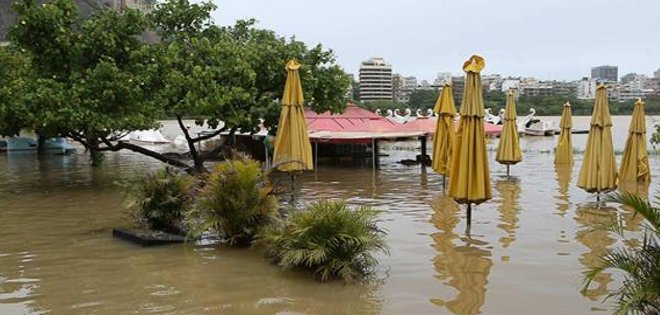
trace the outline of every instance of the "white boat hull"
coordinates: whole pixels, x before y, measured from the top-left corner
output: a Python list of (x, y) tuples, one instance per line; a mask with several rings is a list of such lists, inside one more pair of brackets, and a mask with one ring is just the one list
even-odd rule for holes
[(532, 136), (550, 136), (554, 135), (558, 128), (556, 126), (553, 122), (547, 121), (543, 121), (536, 119), (529, 121), (525, 126), (525, 134)]
[(163, 136), (158, 130), (141, 130), (139, 131), (134, 131), (129, 134), (129, 138), (131, 142), (139, 142), (153, 144), (167, 144), (171, 142)]
[(553, 130), (543, 130), (529, 129), (525, 129), (525, 135), (534, 136), (550, 136), (554, 135), (555, 131)]
[[(38, 144), (37, 140), (32, 138), (26, 137), (11, 137), (6, 140), (6, 150), (9, 152), (32, 151), (38, 150)], [(43, 145), (43, 149), (47, 151), (53, 151), (60, 152), (64, 153), (71, 150), (76, 149), (68, 143), (64, 137), (56, 137), (54, 138), (50, 138), (44, 141)]]

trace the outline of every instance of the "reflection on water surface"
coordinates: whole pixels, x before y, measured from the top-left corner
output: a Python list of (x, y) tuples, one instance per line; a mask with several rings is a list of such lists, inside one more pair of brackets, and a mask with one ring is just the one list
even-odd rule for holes
[[(123, 212), (123, 196), (116, 182), (138, 170), (158, 168), (159, 164), (132, 153), (108, 154), (102, 168), (92, 169), (83, 151), (71, 156), (44, 156), (0, 154), (0, 314), (407, 314), (583, 314), (608, 307), (599, 300), (619, 283), (615, 276), (606, 274), (597, 279), (583, 297), (579, 292), (582, 272), (596, 264), (598, 255), (615, 246), (632, 246), (611, 233), (593, 231), (593, 227), (621, 217), (627, 233), (639, 233), (640, 218), (632, 215), (629, 209), (610, 205), (597, 210), (593, 206), (594, 197), (574, 186), (582, 157), (578, 155), (572, 168), (554, 168), (552, 152), (555, 138), (522, 138), (524, 160), (513, 169), (511, 178), (505, 178), (506, 167), (494, 162), (494, 152), (490, 151), (493, 192), (493, 199), (474, 208), (471, 235), (465, 235), (465, 207), (456, 204), (442, 192), (441, 176), (419, 166), (407, 167), (394, 162), (417, 155), (418, 142), (382, 146), (384, 157), (381, 169), (321, 165), (318, 171), (302, 175), (296, 181), (296, 199), (303, 203), (319, 198), (345, 198), (356, 204), (370, 204), (380, 209), (383, 228), (389, 231), (388, 240), (392, 256), (381, 256), (380, 274), (382, 282), (348, 286), (336, 283), (320, 284), (301, 274), (283, 271), (265, 261), (257, 249), (231, 250), (218, 246), (176, 246), (142, 249), (111, 238), (111, 228), (128, 225)], [(660, 181), (660, 158), (654, 154), (650, 158), (654, 184), (640, 189), (654, 196)], [(615, 117), (615, 148), (621, 149), (628, 124), (628, 117)], [(586, 140), (586, 135), (575, 135), (574, 144), (579, 148)], [(576, 117), (576, 129), (588, 122), (588, 118)]]

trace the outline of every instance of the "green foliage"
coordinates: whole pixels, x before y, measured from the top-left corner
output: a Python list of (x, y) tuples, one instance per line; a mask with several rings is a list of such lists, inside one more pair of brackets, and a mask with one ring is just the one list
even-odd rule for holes
[(357, 281), (373, 273), (377, 261), (374, 255), (378, 251), (387, 253), (387, 248), (384, 240), (385, 232), (377, 227), (377, 211), (365, 206), (352, 210), (343, 202), (320, 201), (309, 205), (305, 211), (297, 212), (292, 212), (282, 226), (272, 226), (266, 229), (259, 236), (257, 243), (265, 246), (269, 257), (281, 266), (287, 269), (304, 269), (312, 271), (321, 281), (340, 279), (347, 282)]
[(280, 107), (275, 101), (281, 98), (286, 78), (285, 63), (291, 59), (298, 59), (302, 65), (300, 72), (307, 105), (317, 111), (342, 111), (346, 104), (346, 94), (350, 81), (341, 68), (337, 65), (334, 53), (318, 45), (310, 49), (303, 43), (294, 39), (288, 40), (269, 30), (256, 28), (254, 20), (242, 20), (232, 26), (218, 27), (210, 23), (210, 13), (216, 7), (211, 3), (190, 4), (188, 0), (171, 0), (157, 5), (151, 16), (155, 28), (160, 31), (163, 41), (154, 47), (149, 55), (154, 59), (149, 62), (150, 91), (154, 101), (163, 104), (166, 115), (171, 117), (184, 116), (196, 118), (198, 123), (208, 120), (210, 125), (215, 126), (220, 120), (224, 121), (226, 129), (253, 130), (258, 124), (260, 118), (264, 118), (266, 126), (277, 126)]
[(657, 144), (660, 144), (660, 124), (656, 124), (658, 125), (655, 125), (655, 132), (651, 135), (651, 139), (650, 140), (655, 150)]
[[(497, 113), (499, 108), (504, 108), (506, 103), (506, 93), (499, 90), (494, 90), (492, 91), (484, 91), (484, 107), (492, 109), (491, 113)], [(517, 106), (517, 111), (520, 115), (520, 113), (526, 113), (526, 111), (521, 111), (520, 106)], [(455, 104), (458, 106), (461, 104)]]
[[(254, 73), (254, 85), (250, 85), (252, 100), (246, 106), (253, 110), (249, 114), (265, 119), (264, 124), (270, 127), (277, 127), (281, 107), (276, 101), (282, 96), (287, 74), (284, 67), (288, 60), (296, 58), (302, 65), (299, 71), (303, 89), (306, 106), (317, 112), (330, 111), (336, 113), (344, 110), (347, 102), (346, 93), (350, 85), (350, 80), (343, 70), (337, 63), (335, 53), (331, 50), (325, 50), (320, 44), (310, 48), (294, 38), (286, 39), (269, 30), (256, 28), (254, 20), (239, 21), (233, 26), (221, 28), (221, 32), (226, 32), (236, 39), (244, 47), (246, 59)], [(273, 128), (271, 132), (277, 130)]]
[(359, 102), (360, 100), (360, 86), (358, 81), (352, 80), (351, 83), (351, 91), (352, 89), (351, 101), (355, 102)]
[(217, 164), (214, 170), (207, 178), (206, 185), (201, 192), (198, 204), (191, 213), (190, 221), (198, 226), (192, 232), (193, 236), (198, 236), (211, 229), (233, 246), (242, 246), (249, 245), (254, 237), (264, 226), (277, 220), (277, 199), (273, 194), (273, 188), (258, 162), (245, 158), (229, 160)]
[(386, 110), (393, 110), (398, 109), (402, 111), (407, 108), (409, 108), (409, 104), (398, 102), (386, 100), (381, 100), (377, 101), (362, 102), (357, 105), (368, 110), (374, 112), (379, 108), (384, 114)]
[(13, 6), (18, 15), (17, 22), (11, 30), (11, 40), (27, 61), (31, 76), (28, 82), (16, 82), (19, 90), (25, 84), (24, 92), (7, 101), (18, 110), (13, 123), (13, 129), (20, 127), (34, 128), (41, 135), (65, 135), (78, 140), (89, 149), (95, 161), (99, 160), (99, 144), (105, 139), (127, 130), (150, 129), (157, 125), (155, 120), (160, 114), (157, 108), (149, 106), (145, 99), (142, 74), (136, 71), (135, 53), (143, 47), (138, 38), (148, 24), (145, 17), (138, 11), (128, 9), (123, 12), (108, 9), (100, 10), (85, 18), (79, 17), (73, 0), (55, 0), (39, 6), (34, 0), (21, 0)]
[[(113, 143), (117, 135), (136, 130), (156, 128), (160, 117), (193, 118), (198, 125), (206, 122), (213, 128), (224, 122), (224, 130), (232, 132), (255, 130), (261, 117), (275, 132), (280, 110), (277, 100), (281, 98), (286, 78), (285, 64), (290, 59), (298, 59), (302, 64), (300, 71), (307, 106), (317, 111), (342, 111), (346, 105), (346, 92), (351, 82), (337, 63), (334, 53), (320, 45), (309, 47), (293, 38), (286, 39), (269, 30), (256, 28), (254, 20), (238, 21), (234, 26), (220, 27), (213, 25), (210, 16), (215, 7), (211, 2), (192, 4), (187, 0), (170, 0), (158, 3), (153, 11), (147, 15), (135, 10), (99, 10), (89, 17), (79, 17), (74, 0), (54, 0), (39, 6), (35, 0), (20, 0), (13, 6), (18, 15), (16, 24), (11, 31), (11, 39), (19, 54), (5, 49), (0, 52), (3, 64), (11, 67), (0, 70), (0, 74), (12, 74), (0, 79), (8, 85), (0, 89), (0, 134), (11, 135), (23, 128), (31, 128), (44, 136), (60, 134), (74, 138), (89, 149), (94, 161), (102, 161), (101, 151), (128, 149), (183, 167), (188, 165), (135, 145)], [(196, 170), (202, 171), (205, 156), (196, 152), (196, 143), (206, 139), (188, 134), (182, 123), (181, 130), (186, 136)], [(150, 29), (157, 30), (161, 39), (156, 43), (144, 43), (139, 40), (141, 34)]]
[[(608, 295), (608, 298), (614, 298), (617, 303), (615, 314), (658, 314), (660, 310), (660, 207), (651, 205), (649, 201), (633, 194), (625, 193), (615, 195), (609, 200), (629, 207), (635, 211), (635, 215), (641, 215), (644, 219), (644, 236), (641, 245), (631, 249), (619, 248), (609, 251), (602, 259), (601, 265), (588, 271), (585, 277), (584, 290), (601, 273), (607, 270), (616, 270), (623, 273), (624, 277), (622, 286)], [(606, 228), (615, 231), (623, 235), (622, 222), (618, 222), (612, 226)], [(656, 202), (660, 205), (660, 196)]]
[[(346, 104), (346, 92), (350, 82), (341, 68), (337, 65), (334, 53), (318, 45), (310, 49), (303, 43), (294, 39), (288, 40), (269, 30), (256, 28), (254, 20), (239, 21), (233, 26), (219, 27), (210, 23), (210, 14), (215, 7), (210, 1), (192, 5), (188, 0), (171, 0), (157, 5), (149, 18), (162, 37), (161, 42), (148, 48), (143, 59), (143, 68), (147, 78), (145, 86), (151, 102), (160, 105), (165, 116), (178, 118), (185, 117), (193, 118), (200, 125), (206, 122), (212, 127), (219, 126), (220, 121), (224, 122), (223, 129), (232, 133), (237, 130), (254, 131), (261, 119), (275, 133), (281, 107), (277, 102), (282, 96), (286, 78), (285, 64), (292, 58), (301, 61), (300, 74), (305, 95), (306, 105), (317, 111), (342, 111)], [(201, 140), (191, 136), (188, 142), (196, 168), (203, 169), (203, 156), (195, 153), (195, 143)]]
[(35, 117), (31, 109), (23, 104), (20, 100), (28, 91), (28, 86), (31, 81), (31, 72), (28, 66), (29, 59), (14, 46), (8, 46), (4, 47), (0, 47), (0, 135), (9, 136), (16, 135), (24, 127), (34, 125)]
[(410, 96), (410, 99), (408, 103), (411, 109), (429, 109), (434, 107), (436, 102), (439, 95), (439, 91), (435, 89), (419, 89), (412, 92)]
[(141, 225), (145, 225), (150, 229), (177, 233), (181, 233), (182, 229), (182, 222), (190, 206), (193, 199), (193, 193), (194, 181), (192, 177), (184, 174), (180, 174), (168, 167), (166, 167), (152, 174), (144, 174), (139, 176), (127, 186), (126, 192), (130, 197), (131, 201), (131, 208), (135, 208), (132, 214), (135, 220)]
[[(517, 101), (517, 109), (519, 115), (526, 115), (532, 107), (535, 109), (538, 116), (557, 116), (561, 115), (563, 109), (563, 105), (566, 101), (570, 102), (573, 115), (579, 115), (586, 116), (591, 115), (593, 110), (594, 100), (585, 100), (579, 99), (575, 96), (550, 95), (546, 96), (529, 96), (521, 95)], [(505, 93), (498, 91), (484, 92), (484, 96), (485, 108), (492, 108), (494, 113), (505, 107), (506, 97)], [(629, 101), (621, 103), (616, 101), (610, 101), (610, 111), (612, 115), (631, 115), (633, 110), (635, 101)], [(646, 99), (645, 112), (649, 115), (653, 115), (660, 114), (660, 97), (655, 97), (651, 96)]]

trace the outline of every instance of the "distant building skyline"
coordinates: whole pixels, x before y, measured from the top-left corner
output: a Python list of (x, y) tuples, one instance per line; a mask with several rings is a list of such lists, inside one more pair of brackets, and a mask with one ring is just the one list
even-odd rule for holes
[(257, 18), (259, 27), (271, 29), (285, 37), (293, 36), (311, 46), (320, 43), (336, 52), (338, 61), (348, 73), (358, 73), (360, 61), (369, 56), (381, 56), (394, 66), (393, 71), (433, 82), (438, 72), (450, 72), (453, 76), (462, 75), (462, 65), (473, 53), (485, 57), (486, 65), (483, 74), (499, 73), (503, 76), (530, 76), (543, 80), (577, 80), (589, 75), (591, 66), (610, 64), (618, 65), (620, 73), (632, 72), (649, 75), (660, 66), (660, 0), (605, 1), (593, 0), (544, 0), (532, 1), (512, 0), (490, 1), (477, 0), (445, 1), (418, 0), (412, 1), (386, 1), (366, 0), (358, 1), (338, 0), (326, 3), (319, 9), (318, 1), (288, 0), (285, 5), (275, 1), (259, 0), (213, 0), (220, 8), (213, 16), (215, 22), (224, 25), (233, 24), (237, 18)]
[[(532, 77), (504, 77), (499, 74), (482, 74), (482, 84), (485, 92), (497, 90), (505, 92), (512, 88), (517, 94), (529, 97), (548, 96), (562, 96), (588, 100), (595, 97), (596, 88), (599, 83), (606, 83), (608, 87), (608, 96), (613, 101), (623, 102), (660, 94), (660, 69), (656, 70), (653, 77), (636, 73), (630, 73), (618, 78), (618, 66), (592, 66), (590, 76), (586, 76), (579, 80), (542, 80)], [(380, 100), (391, 100), (396, 102), (405, 103), (409, 102), (412, 94), (419, 90), (441, 90), (444, 82), (449, 81), (453, 83), (455, 100), (461, 101), (464, 76), (452, 76), (447, 72), (438, 72), (434, 81), (430, 83), (426, 80), (420, 80), (416, 77), (392, 72), (394, 67), (382, 58), (372, 58), (361, 63), (360, 74), (361, 100), (367, 101)], [(386, 84), (390, 78), (391, 85)]]

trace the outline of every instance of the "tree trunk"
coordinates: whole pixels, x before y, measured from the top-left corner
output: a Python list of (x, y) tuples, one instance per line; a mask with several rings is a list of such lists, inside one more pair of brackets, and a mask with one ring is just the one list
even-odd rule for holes
[(100, 144), (99, 139), (95, 136), (90, 135), (90, 136), (87, 141), (88, 145), (88, 149), (90, 153), (90, 157), (92, 162), (92, 167), (97, 167), (101, 165), (103, 161), (104, 157), (103, 153), (100, 149)]
[(201, 174), (208, 172), (204, 166), (204, 159), (202, 155), (200, 155), (195, 146), (195, 141), (190, 135), (188, 130), (184, 124), (182, 120), (181, 116), (177, 116), (177, 120), (180, 128), (183, 132), (189, 147), (192, 159), (194, 164), (193, 168), (195, 173)]
[(46, 138), (43, 136), (38, 132), (36, 132), (37, 142), (37, 150), (38, 154), (43, 154), (45, 151), (45, 146), (44, 146)]

